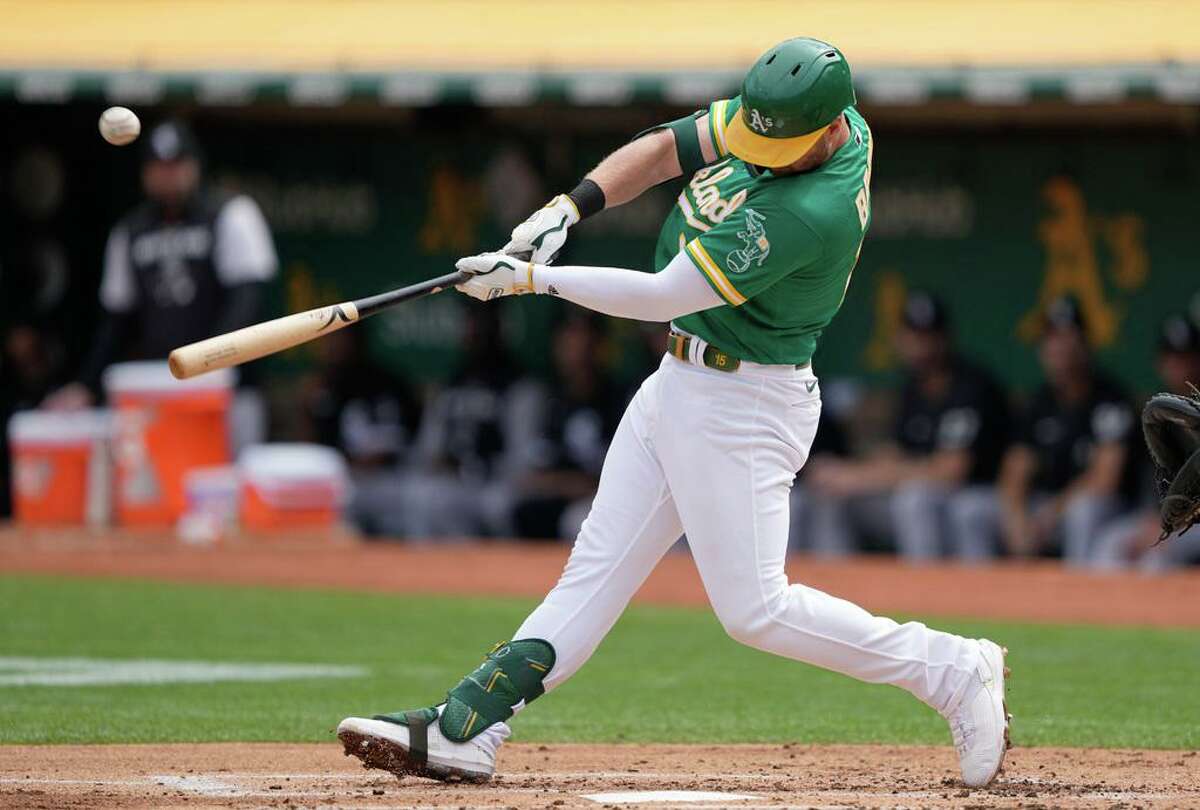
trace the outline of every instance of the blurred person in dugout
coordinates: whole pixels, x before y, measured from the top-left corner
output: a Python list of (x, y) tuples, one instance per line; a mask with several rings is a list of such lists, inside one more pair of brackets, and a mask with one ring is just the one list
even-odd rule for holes
[(65, 380), (67, 358), (78, 353), (84, 338), (72, 329), (83, 297), (72, 282), (73, 269), (69, 238), (76, 197), (70, 194), (65, 162), (54, 149), (38, 144), (12, 149), (0, 156), (0, 176), (4, 176), (6, 196), (0, 204), (0, 403), (0, 519), (11, 513), (7, 422), (14, 412), (36, 408), (50, 391), (56, 390)]
[[(388, 535), (387, 515), (394, 510), (400, 471), (409, 454), (418, 419), (420, 402), (409, 384), (371, 357), (367, 328), (361, 326), (334, 332), (311, 344), (315, 365), (295, 386), (299, 433), (304, 439), (336, 448), (346, 456), (354, 485), (347, 516), (364, 535), (373, 536)], [(378, 524), (381, 515), (385, 525)]]
[[(1183, 565), (1200, 563), (1200, 526), (1193, 527), (1182, 534), (1158, 544), (1162, 529), (1153, 466), (1147, 464), (1139, 498), (1139, 510), (1114, 521), (1105, 528), (1098, 539), (1096, 552), (1090, 561), (1095, 567), (1103, 569), (1133, 568), (1148, 573), (1166, 571)], [(1167, 391), (1180, 396), (1195, 396), (1188, 383), (1200, 385), (1200, 328), (1185, 315), (1180, 313), (1167, 317), (1161, 325), (1156, 362), (1157, 372)]]
[[(247, 196), (218, 194), (202, 185), (200, 148), (187, 126), (170, 120), (155, 127), (143, 140), (142, 186), (146, 199), (115, 224), (108, 237), (99, 292), (102, 320), (76, 380), (47, 397), (43, 407), (64, 410), (88, 407), (99, 399), (102, 373), (109, 364), (124, 360), (163, 359), (178, 346), (246, 326), (258, 320), (267, 283), (276, 276), (278, 263), (270, 231), (258, 205)], [(265, 412), (260, 395), (245, 385), (245, 375), (231, 412), (231, 437), (235, 449), (266, 437)]]
[(531, 381), (523, 384), (521, 409), (536, 429), (532, 442), (527, 445), (515, 482), (512, 525), (515, 536), (525, 538), (574, 540), (588, 512), (597, 487), (604, 457), (618, 425), (627, 399), (620, 386), (609, 378), (602, 363), (605, 334), (602, 316), (574, 308), (565, 311), (552, 337), (554, 383), (549, 386)]
[(1133, 456), (1139, 436), (1137, 420), (1129, 399), (1120, 386), (1094, 368), (1088, 343), (1086, 323), (1076, 300), (1061, 297), (1048, 305), (1037, 351), (1045, 380), (1022, 415), (1014, 444), (1005, 454), (996, 491), (975, 493), (960, 508), (962, 519), (957, 529), (973, 546), (992, 547), (998, 540), (1014, 556), (1044, 555), (1059, 551), (1068, 565), (1085, 565), (1096, 553), (1103, 526), (1126, 510), (1138, 487)]
[(425, 406), (408, 464), (372, 518), (381, 533), (415, 539), (476, 537), (481, 535), (512, 536), (513, 484), (534, 441), (533, 426), (525, 415), (526, 406), (519, 402), (516, 370), (504, 349), (500, 309), (470, 302), (466, 308), (463, 342), (465, 354), (461, 371)]
[(824, 557), (845, 556), (856, 550), (852, 538), (847, 538), (844, 532), (833, 530), (827, 522), (837, 514), (837, 508), (828, 505), (826, 496), (809, 482), (809, 469), (850, 458), (850, 449), (847, 435), (827, 395), (833, 386), (829, 384), (825, 389), (815, 437), (809, 452), (808, 461), (796, 476), (790, 498), (789, 551), (802, 552)]
[(1010, 426), (1004, 393), (989, 374), (954, 351), (948, 314), (943, 303), (927, 292), (913, 291), (906, 298), (896, 345), (906, 376), (902, 390), (891, 444), (862, 460), (814, 459), (807, 481), (817, 494), (812, 530), (827, 535), (816, 542), (827, 548), (854, 548), (857, 533), (894, 538), (898, 552), (909, 561), (925, 561), (949, 554), (969, 561), (991, 557), (991, 546), (957, 531), (959, 497), (985, 487), (995, 476)]

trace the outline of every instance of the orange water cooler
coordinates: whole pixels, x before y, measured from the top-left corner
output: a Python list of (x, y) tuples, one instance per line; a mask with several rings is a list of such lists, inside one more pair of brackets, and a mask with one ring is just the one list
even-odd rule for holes
[(34, 411), (19, 412), (11, 418), (7, 427), (13, 468), (12, 481), (14, 517), (20, 525), (66, 526), (101, 525), (107, 521), (110, 505), (108, 444), (111, 428), (110, 413), (102, 409), (66, 413)]
[(241, 523), (246, 529), (263, 530), (298, 528), (316, 529), (333, 527), (339, 522), (348, 491), (348, 477), (345, 462), (337, 451), (328, 447), (310, 444), (265, 444), (249, 447), (240, 453), (238, 463), (241, 485)]
[(165, 362), (118, 363), (105, 371), (104, 382), (114, 416), (115, 512), (118, 526), (172, 526), (185, 510), (184, 477), (191, 469), (229, 464), (228, 413), (232, 396), (233, 373), (226, 369), (183, 381), (173, 379)]

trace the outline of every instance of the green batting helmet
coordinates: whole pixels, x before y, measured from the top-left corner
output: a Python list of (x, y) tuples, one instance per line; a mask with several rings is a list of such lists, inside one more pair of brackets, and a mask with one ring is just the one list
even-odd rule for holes
[(781, 167), (795, 162), (814, 145), (838, 116), (856, 101), (848, 62), (837, 48), (820, 40), (802, 37), (787, 40), (770, 49), (751, 67), (742, 84), (740, 99), (740, 113), (726, 128), (726, 143), (732, 153), (746, 162), (765, 167)]

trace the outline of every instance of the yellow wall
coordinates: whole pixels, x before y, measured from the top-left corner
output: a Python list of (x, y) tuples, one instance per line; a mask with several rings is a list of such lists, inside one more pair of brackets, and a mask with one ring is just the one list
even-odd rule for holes
[(0, 66), (331, 69), (497, 67), (549, 69), (598, 68), (742, 67), (773, 41), (797, 34), (817, 35), (838, 44), (856, 64), (960, 65), (1100, 63), (1175, 60), (1200, 62), (1200, 0), (891, 0), (730, 0), (726, 2), (657, 0), (595, 2), (475, 0), (413, 2), (395, 0), (0, 0)]

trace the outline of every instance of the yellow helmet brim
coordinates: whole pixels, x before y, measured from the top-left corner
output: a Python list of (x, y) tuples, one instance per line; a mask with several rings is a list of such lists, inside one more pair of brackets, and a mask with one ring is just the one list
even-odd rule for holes
[(805, 155), (825, 133), (832, 124), (827, 125), (812, 132), (789, 138), (769, 138), (755, 132), (748, 127), (739, 112), (726, 126), (725, 140), (728, 150), (738, 158), (748, 163), (769, 168), (778, 168), (790, 165)]

